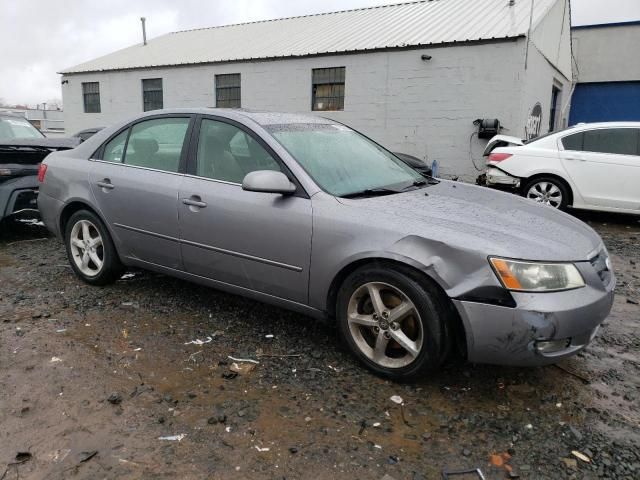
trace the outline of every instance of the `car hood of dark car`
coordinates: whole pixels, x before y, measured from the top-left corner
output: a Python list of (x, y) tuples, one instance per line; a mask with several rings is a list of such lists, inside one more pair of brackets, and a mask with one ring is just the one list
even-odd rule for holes
[(42, 138), (33, 138), (25, 139), (27, 138), (6, 140), (0, 140), (0, 147), (42, 147), (54, 150), (72, 149), (76, 147), (80, 142), (78, 138), (65, 137), (53, 138), (44, 137)]
[(338, 199), (345, 205), (370, 211), (383, 228), (407, 235), (415, 235), (454, 247), (481, 252), (485, 255), (493, 255), (519, 259), (550, 261), (584, 261), (602, 245), (601, 239), (589, 226), (565, 213), (514, 195), (458, 182), (442, 181), (438, 184), (404, 193), (356, 199)]
[[(0, 164), (12, 166), (25, 166), (26, 169), (36, 169), (40, 162), (48, 155), (53, 152), (57, 151), (73, 149), (80, 143), (80, 139), (64, 137), (60, 138), (20, 139), (16, 139), (0, 141)], [(23, 171), (21, 175), (29, 174)]]

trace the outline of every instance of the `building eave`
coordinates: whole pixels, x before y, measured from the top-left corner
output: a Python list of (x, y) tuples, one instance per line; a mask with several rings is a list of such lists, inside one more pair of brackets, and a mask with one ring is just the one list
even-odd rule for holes
[(322, 52), (299, 55), (290, 55), (233, 59), (209, 61), (133, 66), (118, 68), (110, 68), (91, 70), (64, 70), (56, 73), (65, 76), (114, 72), (119, 72), (168, 68), (181, 68), (195, 66), (218, 65), (228, 64), (247, 63), (266, 62), (293, 59), (354, 55), (397, 51), (420, 50), (427, 48), (433, 49), (459, 46), (478, 45), (509, 42), (514, 42), (521, 38), (525, 38), (527, 34), (519, 34), (510, 36), (475, 39), (469, 39), (461, 41), (444, 42), (423, 44), (383, 47), (377, 48)]

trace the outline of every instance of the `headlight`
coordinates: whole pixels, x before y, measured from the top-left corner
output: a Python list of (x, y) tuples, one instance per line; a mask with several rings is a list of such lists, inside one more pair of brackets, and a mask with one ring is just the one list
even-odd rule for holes
[(496, 274), (505, 288), (515, 291), (530, 291), (539, 292), (568, 290), (585, 286), (584, 279), (573, 263), (544, 263), (520, 261), (497, 258), (489, 258)]

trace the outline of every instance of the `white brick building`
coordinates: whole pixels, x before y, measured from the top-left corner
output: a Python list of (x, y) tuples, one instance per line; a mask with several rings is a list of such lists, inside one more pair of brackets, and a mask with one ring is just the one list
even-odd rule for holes
[(476, 137), (474, 119), (498, 118), (508, 134), (524, 137), (543, 133), (566, 122), (568, 98), (572, 79), (569, 0), (506, 0), (425, 0), (380, 7), (171, 33), (62, 71), (62, 90), (67, 131), (75, 131), (94, 126), (104, 126), (138, 114), (144, 109), (197, 106), (239, 106), (252, 109), (315, 113), (347, 123), (391, 149), (440, 162), (440, 173), (471, 179), (477, 175), (472, 159), (480, 166), (485, 141)]

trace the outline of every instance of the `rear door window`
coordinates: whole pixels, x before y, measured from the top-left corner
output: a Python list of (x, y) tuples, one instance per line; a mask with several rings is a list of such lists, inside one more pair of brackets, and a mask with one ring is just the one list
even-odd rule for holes
[(190, 118), (158, 118), (137, 123), (132, 128), (127, 145), (124, 164), (171, 172), (178, 172)]
[(601, 129), (586, 131), (584, 133), (584, 141), (583, 150), (587, 152), (627, 155), (638, 155), (639, 134), (640, 129), (630, 128), (613, 128), (609, 129)]

